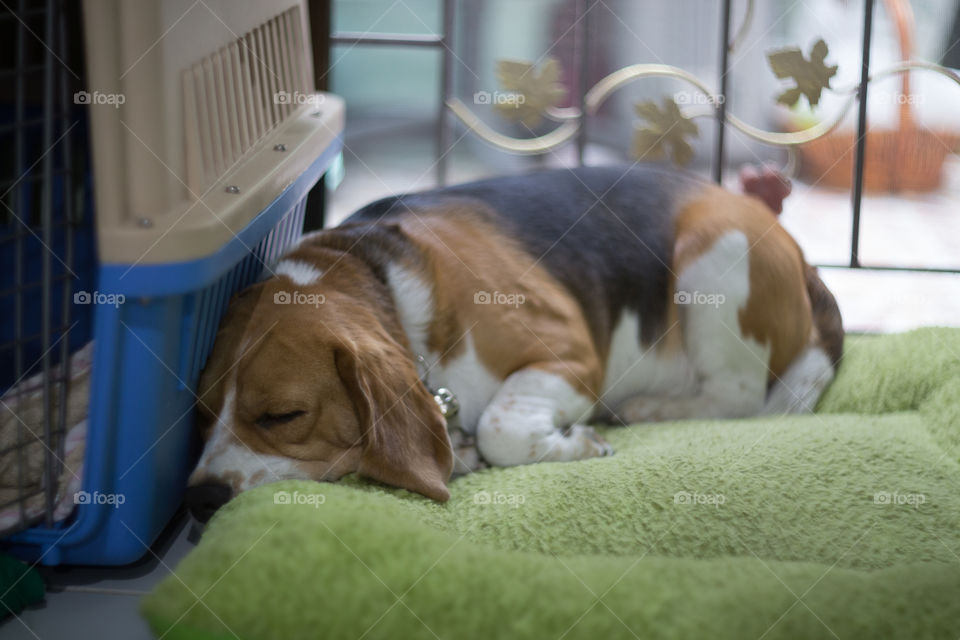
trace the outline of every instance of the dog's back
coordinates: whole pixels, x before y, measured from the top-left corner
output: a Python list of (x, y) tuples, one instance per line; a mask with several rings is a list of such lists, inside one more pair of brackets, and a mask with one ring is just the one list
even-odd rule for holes
[[(544, 171), (525, 175), (495, 178), (423, 192), (384, 198), (360, 209), (345, 222), (352, 223), (394, 220), (440, 208), (454, 212), (468, 211), (495, 218), (494, 223), (516, 240), (577, 298), (595, 335), (609, 337), (625, 308), (640, 314), (644, 341), (652, 342), (661, 334), (668, 301), (674, 242), (674, 215), (685, 194), (701, 182), (695, 176), (641, 164), (628, 169), (624, 167), (590, 167)], [(452, 202), (468, 206), (451, 207)]]

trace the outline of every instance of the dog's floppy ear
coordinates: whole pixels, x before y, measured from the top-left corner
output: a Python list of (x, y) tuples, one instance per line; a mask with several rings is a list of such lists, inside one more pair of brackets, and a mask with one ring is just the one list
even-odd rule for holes
[(376, 328), (367, 338), (343, 346), (336, 354), (338, 372), (349, 393), (360, 423), (363, 449), (357, 473), (383, 483), (413, 491), (442, 502), (450, 498), (446, 483), (452, 473), (453, 457), (445, 420), (436, 403), (420, 381), (416, 369), (405, 349), (380, 328)]

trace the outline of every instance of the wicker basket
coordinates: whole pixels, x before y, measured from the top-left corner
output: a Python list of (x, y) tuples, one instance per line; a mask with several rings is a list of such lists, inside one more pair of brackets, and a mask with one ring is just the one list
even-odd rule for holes
[[(864, 189), (871, 192), (932, 191), (940, 185), (943, 165), (947, 156), (960, 146), (960, 132), (946, 130), (938, 131), (922, 128), (915, 121), (912, 106), (909, 71), (901, 74), (897, 130), (868, 128), (866, 144), (864, 168)], [(848, 130), (835, 130), (825, 136), (799, 147), (801, 158), (801, 173), (806, 180), (825, 186), (848, 189), (852, 186), (854, 170), (856, 132)], [(886, 0), (885, 5), (896, 25), (902, 60), (910, 60), (912, 55), (913, 16), (908, 0)]]

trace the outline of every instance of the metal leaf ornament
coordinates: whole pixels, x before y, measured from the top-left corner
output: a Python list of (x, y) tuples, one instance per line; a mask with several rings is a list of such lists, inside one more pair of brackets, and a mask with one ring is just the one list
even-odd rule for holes
[(631, 152), (634, 158), (658, 159), (666, 156), (668, 146), (672, 151), (672, 158), (675, 164), (682, 166), (688, 164), (693, 156), (693, 149), (686, 140), (686, 136), (697, 136), (699, 132), (695, 123), (683, 114), (673, 98), (664, 98), (662, 110), (652, 100), (635, 104), (636, 113), (647, 121), (647, 125), (636, 129)]
[(561, 69), (559, 62), (553, 58), (548, 58), (538, 71), (530, 62), (504, 60), (498, 61), (497, 73), (500, 84), (504, 89), (514, 93), (494, 100), (494, 107), (500, 116), (512, 120), (521, 122), (531, 129), (540, 124), (543, 114), (547, 109), (558, 105), (567, 95), (566, 89), (559, 81)]
[(778, 96), (777, 102), (790, 106), (795, 106), (802, 95), (806, 97), (811, 107), (816, 106), (819, 102), (822, 90), (830, 87), (830, 80), (837, 72), (838, 66), (826, 66), (824, 62), (828, 54), (828, 47), (824, 40), (820, 39), (811, 48), (809, 59), (805, 59), (800, 48), (787, 48), (769, 53), (767, 57), (771, 68), (777, 78), (783, 79), (788, 78), (795, 81), (796, 86), (785, 91)]

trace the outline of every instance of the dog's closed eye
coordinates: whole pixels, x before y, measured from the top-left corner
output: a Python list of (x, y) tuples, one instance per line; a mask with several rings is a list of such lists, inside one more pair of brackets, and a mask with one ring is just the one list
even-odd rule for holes
[(265, 429), (269, 429), (278, 425), (287, 423), (305, 414), (307, 411), (299, 410), (282, 413), (267, 413), (263, 414), (255, 420), (255, 424), (259, 427)]

